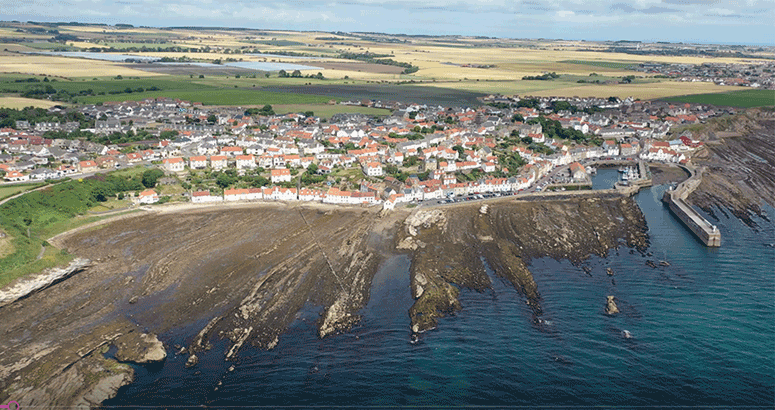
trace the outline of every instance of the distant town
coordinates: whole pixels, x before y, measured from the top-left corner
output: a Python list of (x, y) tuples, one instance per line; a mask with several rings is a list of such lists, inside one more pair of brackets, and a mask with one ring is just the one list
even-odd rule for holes
[[(736, 110), (703, 105), (637, 101), (630, 98), (540, 98), (492, 95), (483, 98), (486, 105), (476, 108), (434, 106), (376, 101), (346, 101), (339, 104), (392, 109), (392, 115), (377, 118), (360, 114), (334, 114), (329, 120), (307, 113), (275, 115), (269, 105), (262, 108), (208, 107), (198, 103), (162, 98), (69, 108), (55, 107), (48, 110), (55, 114), (77, 111), (86, 122), (42, 122), (16, 121), (13, 127), (0, 129), (0, 169), (7, 184), (85, 177), (102, 172), (142, 165), (165, 172), (158, 187), (135, 192), (131, 199), (136, 204), (270, 200), (279, 201), (318, 201), (331, 204), (380, 205), (389, 210), (399, 205), (432, 200), (440, 202), (471, 194), (506, 194), (568, 188), (588, 180), (589, 160), (643, 160), (667, 163), (683, 163), (702, 143), (693, 139), (690, 131), (672, 136), (675, 126), (693, 124)], [(145, 140), (111, 143), (140, 135)], [(81, 128), (83, 123), (93, 124), (92, 128)]]

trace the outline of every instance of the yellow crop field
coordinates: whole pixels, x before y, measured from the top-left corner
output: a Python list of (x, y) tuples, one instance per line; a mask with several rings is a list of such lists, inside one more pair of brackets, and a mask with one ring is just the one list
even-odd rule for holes
[(111, 62), (73, 58), (29, 55), (0, 56), (0, 73), (19, 73), (39, 75), (47, 75), (67, 77), (96, 77), (121, 75), (126, 76), (157, 76), (158, 74), (125, 67)]
[(4, 97), (0, 96), (0, 107), (5, 108), (9, 108), (18, 109), (27, 107), (31, 106), (43, 108), (47, 108), (51, 107), (55, 105), (62, 105), (62, 102), (54, 102), (46, 100), (33, 99), (20, 97)]

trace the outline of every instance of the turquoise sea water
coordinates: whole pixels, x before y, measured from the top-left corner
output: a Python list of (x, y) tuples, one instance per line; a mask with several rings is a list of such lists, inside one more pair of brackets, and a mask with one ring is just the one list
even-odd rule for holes
[[(281, 338), (275, 350), (243, 349), (232, 373), (223, 358), (224, 342), (203, 356), (195, 369), (184, 369), (185, 357), (170, 356), (162, 368), (138, 368), (136, 383), (121, 389), (108, 406), (144, 405), (273, 406), (536, 406), (754, 406), (773, 407), (775, 392), (775, 249), (766, 245), (775, 242), (775, 227), (764, 220), (756, 231), (731, 218), (717, 221), (722, 233), (722, 248), (710, 250), (696, 240), (660, 202), (664, 186), (644, 190), (635, 197), (648, 221), (652, 257), (629, 252), (627, 247), (611, 253), (608, 258), (591, 257), (585, 264), (591, 268), (591, 276), (566, 261), (536, 260), (530, 266), (542, 296), (543, 324), (535, 324), (524, 300), (510, 285), (493, 276), (494, 290), (483, 292), (461, 291), (462, 312), (440, 321), (438, 329), (422, 334), (419, 344), (409, 344), (409, 259), (404, 255), (388, 260), (378, 272), (363, 322), (350, 333), (321, 340), (316, 337), (314, 324), (318, 311), (311, 306)], [(606, 295), (615, 295), (621, 313), (611, 317), (604, 313)], [(159, 337), (169, 344), (183, 342), (191, 329)], [(595, 185), (614, 183), (616, 170), (601, 170)], [(646, 260), (667, 260), (671, 266), (653, 269), (644, 264)], [(614, 277), (606, 276), (606, 267), (614, 269)]]

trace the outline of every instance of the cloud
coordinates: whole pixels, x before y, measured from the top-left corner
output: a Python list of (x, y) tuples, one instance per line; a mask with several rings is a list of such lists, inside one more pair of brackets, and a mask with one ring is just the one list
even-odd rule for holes
[(536, 0), (294, 0), (284, 2), (275, 0), (177, 0), (173, 2), (161, 2), (157, 0), (66, 0), (55, 2), (48, 0), (0, 0), (4, 20), (75, 21), (161, 26), (219, 26), (276, 29), (336, 31), (374, 31), (391, 33), (480, 35), (519, 38), (561, 38), (616, 39), (623, 30), (632, 39), (668, 41), (751, 42), (774, 41), (775, 27), (772, 22), (774, 4), (772, 0), (715, 1), (709, 0), (556, 0), (551, 2)]

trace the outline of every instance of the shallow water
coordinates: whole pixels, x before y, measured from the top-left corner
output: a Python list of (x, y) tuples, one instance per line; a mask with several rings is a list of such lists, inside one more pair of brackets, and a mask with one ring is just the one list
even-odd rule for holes
[(214, 68), (226, 66), (255, 70), (264, 71), (295, 70), (323, 70), (322, 68), (313, 66), (290, 63), (272, 62), (251, 62), (247, 61), (237, 62), (228, 62), (221, 65), (201, 62), (159, 62), (160, 58), (147, 56), (108, 53), (90, 52), (63, 52), (51, 51), (49, 52), (36, 52), (36, 54), (42, 54), (98, 60), (117, 62), (123, 62), (128, 59), (135, 60), (141, 60), (145, 62), (152, 62), (156, 64), (169, 65), (190, 65)]
[[(591, 276), (566, 261), (534, 260), (531, 268), (542, 296), (543, 323), (535, 324), (522, 296), (493, 274), (494, 289), (480, 293), (467, 290), (461, 292), (462, 311), (456, 316), (439, 320), (439, 328), (421, 335), (419, 344), (409, 344), (409, 259), (401, 255), (388, 260), (377, 274), (362, 323), (350, 333), (319, 340), (314, 329), (319, 309), (307, 308), (271, 352), (246, 347), (232, 373), (223, 359), (224, 342), (202, 356), (196, 369), (184, 369), (185, 357), (170, 357), (161, 369), (139, 369), (135, 383), (122, 389), (107, 405), (230, 405), (357, 406), (543, 405), (548, 406), (754, 405), (771, 406), (775, 395), (775, 302), (774, 249), (764, 244), (775, 242), (775, 228), (764, 221), (758, 233), (736, 220), (724, 219), (717, 222), (722, 232), (722, 248), (710, 249), (701, 244), (660, 202), (663, 186), (648, 189), (635, 196), (647, 219), (653, 256), (643, 256), (624, 247), (605, 258), (592, 257), (584, 263), (591, 268)], [(606, 295), (615, 295), (621, 314), (610, 316), (604, 314)], [(169, 344), (183, 342), (186, 331), (159, 337)], [(652, 269), (644, 264), (646, 260), (668, 260), (671, 266)], [(606, 171), (617, 171), (603, 169), (597, 178), (612, 178)], [(614, 269), (614, 277), (606, 276), (605, 267)]]

